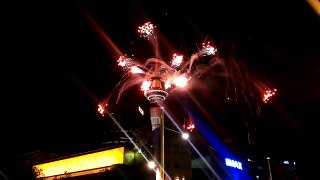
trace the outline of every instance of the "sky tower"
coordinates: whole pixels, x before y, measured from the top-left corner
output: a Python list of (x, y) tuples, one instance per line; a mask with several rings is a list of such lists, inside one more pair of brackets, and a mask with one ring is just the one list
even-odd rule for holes
[[(164, 125), (164, 116), (163, 107), (161, 106), (162, 102), (163, 101), (164, 101), (168, 94), (164, 89), (163, 87), (164, 83), (161, 81), (161, 77), (152, 77), (150, 81), (151, 81), (151, 84), (150, 89), (146, 90), (144, 94), (147, 99), (149, 100), (150, 104), (150, 117), (152, 128), (153, 134), (154, 154), (155, 158), (159, 163), (160, 161), (160, 167), (156, 169), (159, 170), (161, 180), (162, 179), (164, 179)], [(159, 139), (160, 141), (160, 153), (159, 150)], [(160, 130), (160, 135), (159, 133)]]

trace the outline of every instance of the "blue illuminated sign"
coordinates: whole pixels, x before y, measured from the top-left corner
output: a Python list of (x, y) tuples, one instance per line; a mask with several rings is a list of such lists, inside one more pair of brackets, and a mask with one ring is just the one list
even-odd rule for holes
[(236, 168), (242, 170), (243, 170), (242, 165), (242, 163), (238, 161), (227, 158), (225, 158), (225, 164), (230, 167)]

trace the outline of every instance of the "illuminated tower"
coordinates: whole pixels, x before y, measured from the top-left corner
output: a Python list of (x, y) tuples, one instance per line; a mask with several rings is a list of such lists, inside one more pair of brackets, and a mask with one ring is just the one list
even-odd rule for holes
[[(145, 97), (149, 100), (150, 104), (150, 117), (151, 121), (152, 129), (155, 133), (154, 134), (153, 140), (154, 144), (154, 154), (157, 161), (160, 162), (160, 168), (158, 169), (160, 172), (160, 178), (164, 180), (164, 116), (163, 107), (161, 107), (162, 101), (164, 101), (166, 98), (168, 94), (164, 89), (163, 86), (163, 82), (161, 81), (161, 77), (152, 77), (151, 80), (151, 85), (149, 89), (145, 91)], [(160, 127), (160, 153), (159, 152), (159, 133), (155, 130), (159, 130)], [(159, 159), (159, 154), (160, 154), (160, 158)]]

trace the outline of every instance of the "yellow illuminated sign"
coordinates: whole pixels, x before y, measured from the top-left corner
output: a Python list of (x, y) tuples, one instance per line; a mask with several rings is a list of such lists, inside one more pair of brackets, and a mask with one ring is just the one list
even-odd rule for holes
[(34, 171), (38, 175), (35, 177), (40, 178), (59, 175), (64, 174), (71, 173), (99, 168), (106, 167), (116, 164), (124, 164), (124, 147), (118, 148), (107, 150), (97, 152), (78, 156), (45, 163), (33, 166)]

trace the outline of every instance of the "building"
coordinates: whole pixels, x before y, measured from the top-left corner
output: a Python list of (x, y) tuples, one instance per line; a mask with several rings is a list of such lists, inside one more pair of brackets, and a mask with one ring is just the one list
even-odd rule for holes
[(75, 180), (88, 179), (104, 179), (109, 178), (114, 179), (118, 179), (124, 176), (128, 179), (150, 179), (151, 171), (148, 170), (145, 165), (145, 160), (141, 156), (140, 152), (132, 150), (134, 149), (123, 147), (106, 148), (100, 149), (97, 150), (60, 158), (41, 163), (35, 164), (32, 168), (35, 175), (35, 179), (47, 180), (64, 179), (71, 179)]

